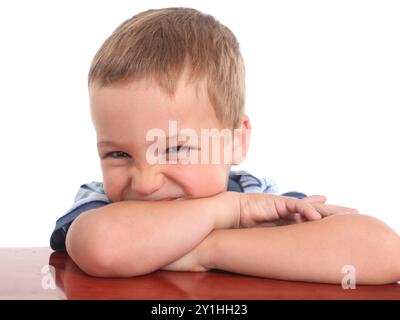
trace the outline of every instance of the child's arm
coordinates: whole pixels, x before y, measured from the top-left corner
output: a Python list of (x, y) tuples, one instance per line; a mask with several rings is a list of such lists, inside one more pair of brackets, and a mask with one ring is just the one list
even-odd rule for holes
[[(199, 245), (213, 229), (225, 229), (243, 227), (253, 227), (283, 218), (285, 219), (299, 215), (303, 218), (310, 220), (319, 219), (324, 216), (346, 211), (350, 208), (322, 204), (319, 196), (317, 200), (305, 201), (289, 197), (272, 195), (264, 193), (249, 193), (224, 192), (211, 197), (198, 199), (175, 201), (128, 201), (115, 203), (96, 209), (90, 210), (80, 215), (70, 226), (66, 239), (66, 248), (70, 256), (81, 269), (92, 276), (113, 276), (128, 277), (145, 274), (156, 270), (162, 267), (169, 268), (180, 268), (188, 263), (201, 263), (192, 260), (197, 257), (195, 248), (204, 248)], [(198, 271), (203, 269), (194, 268)]]
[(232, 199), (232, 193), (225, 192), (215, 196), (200, 199), (169, 201), (127, 201), (115, 203), (83, 213), (72, 223), (67, 234), (66, 243), (66, 248), (69, 255), (82, 270), (93, 276), (132, 276), (150, 273), (188, 253), (214, 229), (237, 227), (240, 218), (236, 203)]
[(332, 216), (316, 221), (293, 225), (270, 228), (260, 228), (225, 230), (216, 230), (209, 235), (198, 248), (213, 251), (197, 250), (199, 256), (201, 261), (205, 261), (205, 269), (214, 268), (247, 275), (287, 280), (332, 283), (340, 283), (345, 275), (341, 269), (346, 265), (351, 265), (355, 267), (356, 273), (356, 284), (379, 284), (392, 283), (400, 280), (400, 239), (399, 235), (378, 219), (364, 215), (352, 214)]

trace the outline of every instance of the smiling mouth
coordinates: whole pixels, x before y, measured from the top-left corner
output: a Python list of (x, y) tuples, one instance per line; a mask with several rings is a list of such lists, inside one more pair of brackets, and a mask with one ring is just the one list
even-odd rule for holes
[(181, 200), (184, 198), (180, 197), (176, 197), (178, 198), (166, 198), (158, 200), (155, 201), (170, 201), (177, 200)]

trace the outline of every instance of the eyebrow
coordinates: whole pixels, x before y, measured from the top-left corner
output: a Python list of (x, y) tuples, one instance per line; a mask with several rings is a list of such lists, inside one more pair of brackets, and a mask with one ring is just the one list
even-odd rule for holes
[(101, 141), (97, 143), (97, 147), (106, 146), (118, 146), (118, 144), (114, 142), (110, 141)]
[[(101, 141), (97, 143), (97, 147), (108, 146), (112, 146), (119, 147), (122, 145), (116, 142), (110, 141)], [(166, 138), (168, 142), (168, 139), (179, 139), (177, 138), (182, 137), (189, 138), (193, 136), (180, 135), (182, 136), (177, 135), (173, 135)], [(147, 141), (147, 144), (153, 143), (155, 141)]]

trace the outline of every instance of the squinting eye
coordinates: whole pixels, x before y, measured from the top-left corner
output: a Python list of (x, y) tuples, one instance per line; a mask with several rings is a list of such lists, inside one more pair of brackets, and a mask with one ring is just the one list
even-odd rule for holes
[(106, 157), (117, 158), (122, 158), (120, 157), (124, 158), (130, 155), (127, 154), (127, 153), (119, 151), (115, 151), (107, 153), (105, 157), (108, 158)]
[[(165, 153), (170, 153), (170, 151), (174, 151), (172, 152), (178, 151), (178, 152), (182, 150), (188, 150), (193, 149), (189, 146), (177, 146), (173, 147), (167, 148), (167, 152)], [(179, 148), (179, 150), (176, 149)]]

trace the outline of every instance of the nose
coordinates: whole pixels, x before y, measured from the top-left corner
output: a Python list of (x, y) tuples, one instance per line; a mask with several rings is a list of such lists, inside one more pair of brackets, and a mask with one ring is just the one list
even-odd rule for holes
[(132, 188), (135, 193), (141, 196), (146, 196), (151, 194), (155, 192), (161, 188), (164, 182), (164, 178), (162, 173), (154, 166), (145, 168), (139, 169), (134, 171), (136, 172), (132, 175)]

